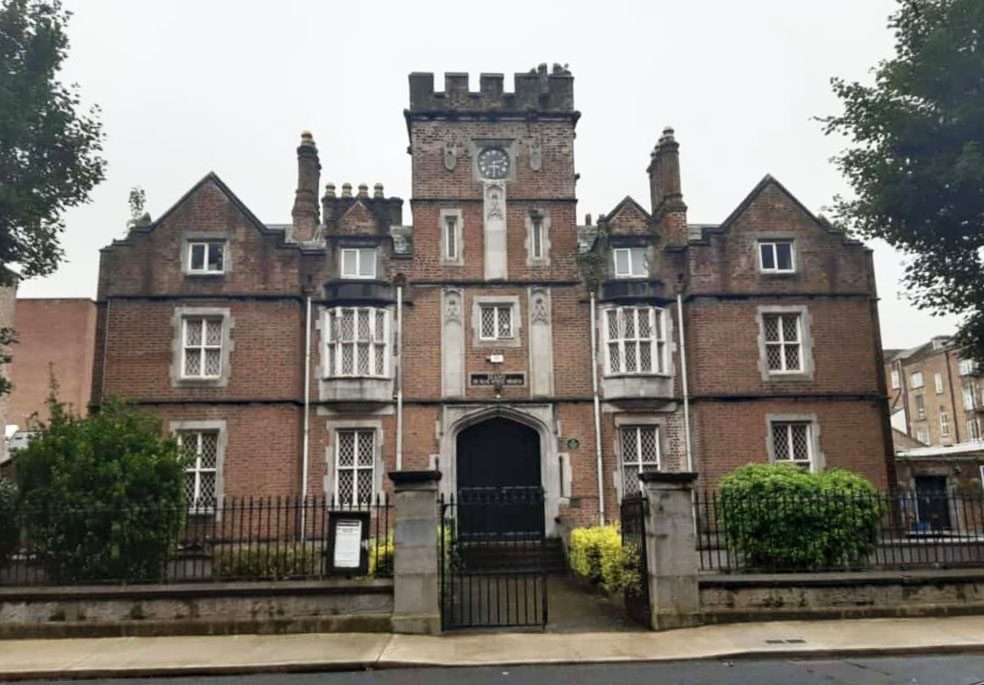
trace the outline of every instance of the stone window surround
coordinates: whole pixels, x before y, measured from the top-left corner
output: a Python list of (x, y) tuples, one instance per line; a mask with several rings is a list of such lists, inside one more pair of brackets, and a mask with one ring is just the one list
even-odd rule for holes
[[(756, 270), (760, 276), (767, 277), (785, 277), (794, 276), (798, 273), (799, 259), (796, 236), (790, 232), (771, 232), (766, 234), (756, 235), (754, 239)], [(792, 269), (788, 270), (777, 270), (779, 269), (767, 270), (763, 269), (761, 255), (761, 244), (771, 242), (786, 242), (790, 243)]]
[[(808, 307), (804, 305), (792, 305), (788, 306), (769, 305), (757, 307), (756, 316), (758, 327), (759, 368), (763, 382), (769, 383), (784, 382), (810, 382), (814, 380), (815, 368), (813, 352), (812, 321)], [(800, 353), (802, 368), (801, 372), (775, 372), (769, 370), (766, 350), (764, 314), (800, 314)]]
[[(462, 210), (457, 208), (446, 208), (440, 210), (439, 214), (440, 248), (441, 252), (440, 257), (440, 261), (442, 265), (451, 266), (464, 266), (463, 215)], [(455, 231), (456, 257), (453, 259), (447, 257), (447, 239), (446, 222), (449, 217), (455, 218)]]
[[(616, 378), (623, 377), (634, 378), (659, 377), (672, 378), (675, 372), (674, 355), (677, 350), (677, 346), (674, 337), (674, 323), (669, 306), (641, 302), (621, 304), (617, 303), (603, 304), (597, 308), (598, 317), (597, 328), (599, 345), (605, 348), (598, 353), (599, 374), (604, 378)], [(662, 326), (664, 341), (664, 371), (648, 373), (609, 373), (607, 311), (621, 307), (647, 307), (658, 310), (662, 319)]]
[[(501, 295), (489, 296), (473, 296), (472, 301), (472, 310), (471, 323), (473, 336), (472, 341), (473, 348), (508, 347), (521, 347), (523, 329), (521, 316), (520, 299), (519, 295)], [(511, 305), (512, 311), (513, 337), (508, 339), (484, 340), (480, 338), (481, 326), (481, 305)]]
[(326, 469), (323, 484), (323, 491), (326, 497), (333, 498), (335, 494), (337, 434), (338, 430), (374, 430), (373, 451), (374, 449), (373, 499), (383, 491), (383, 473), (384, 469), (383, 452), (384, 439), (383, 423), (381, 419), (352, 420), (343, 418), (334, 418), (326, 422), (328, 442), (325, 448)]
[[(365, 305), (343, 305), (319, 307), (314, 325), (318, 336), (318, 349), (317, 364), (315, 368), (316, 377), (322, 381), (329, 381), (339, 379), (358, 379), (365, 378), (375, 380), (391, 380), (394, 375), (394, 367), (396, 360), (394, 310), (389, 306), (374, 304)], [(329, 342), (328, 320), (329, 312), (342, 309), (366, 309), (375, 310), (380, 309), (385, 311), (385, 324), (386, 332), (385, 341), (386, 347), (385, 360), (386, 372), (383, 376), (368, 375), (364, 376), (356, 374), (348, 375), (332, 375), (327, 367), (329, 357), (327, 353), (328, 345), (333, 343)]]
[[(531, 209), (527, 214), (524, 221), (526, 230), (524, 245), (527, 257), (526, 266), (550, 266), (550, 260), (551, 245), (550, 236), (551, 220), (548, 210)], [(540, 222), (542, 238), (542, 254), (539, 258), (533, 256), (533, 235), (534, 213)]]
[[(169, 422), (169, 431), (172, 436), (183, 431), (209, 431), (218, 433), (216, 453), (216, 501), (221, 502), (224, 497), (224, 464), (228, 438), (227, 424), (225, 420), (178, 420)], [(221, 506), (215, 512), (216, 519), (221, 520)]]
[[(227, 387), (231, 373), (231, 353), (235, 348), (232, 332), (235, 327), (235, 321), (231, 316), (230, 307), (194, 307), (182, 306), (175, 308), (172, 318), (172, 362), (170, 372), (171, 384), (172, 388), (187, 387)], [(183, 319), (194, 317), (222, 318), (222, 348), (220, 356), (221, 372), (219, 378), (192, 378), (184, 377), (183, 360)]]
[(612, 439), (612, 449), (616, 459), (615, 469), (612, 475), (618, 501), (624, 498), (623, 487), (623, 454), (621, 438), (621, 427), (626, 426), (655, 426), (657, 430), (657, 435), (659, 454), (659, 469), (663, 470), (666, 458), (667, 428), (671, 420), (670, 416), (643, 414), (620, 413), (613, 416), (615, 429)]
[(816, 414), (811, 413), (795, 414), (765, 414), (766, 447), (769, 463), (776, 464), (776, 459), (772, 428), (773, 423), (809, 423), (811, 459), (810, 464), (810, 472), (817, 472), (825, 469), (825, 457), (821, 448), (821, 434), (820, 423)]
[[(194, 231), (184, 231), (181, 236), (181, 273), (186, 277), (222, 278), (232, 271), (232, 262), (229, 237), (225, 234), (212, 232)], [(190, 246), (192, 242), (220, 242), (224, 244), (223, 253), (223, 270), (216, 272), (190, 271)]]
[[(346, 245), (342, 244), (338, 246), (338, 268), (339, 278), (343, 280), (352, 280), (356, 281), (375, 280), (378, 278), (379, 270), (379, 248), (375, 245)], [(346, 275), (344, 272), (344, 257), (346, 251), (352, 251), (356, 252), (356, 275)], [(362, 265), (362, 251), (371, 251), (373, 255), (372, 266), (373, 272), (369, 275), (363, 275), (359, 273)]]

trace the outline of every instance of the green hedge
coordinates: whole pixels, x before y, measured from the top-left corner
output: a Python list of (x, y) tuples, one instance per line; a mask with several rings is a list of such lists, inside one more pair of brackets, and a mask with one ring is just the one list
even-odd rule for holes
[(5, 563), (10, 556), (17, 548), (19, 544), (20, 529), (17, 505), (17, 489), (14, 483), (4, 478), (0, 478), (0, 564)]
[(579, 577), (593, 584), (599, 584), (609, 593), (616, 594), (637, 592), (641, 590), (642, 579), (639, 572), (639, 551), (633, 546), (623, 542), (618, 527), (613, 525), (574, 529), (571, 535), (569, 555), (571, 568)]
[(838, 469), (809, 473), (791, 465), (770, 465), (758, 464), (741, 467), (721, 481), (719, 515), (729, 549), (737, 553), (741, 566), (747, 570), (803, 571), (845, 568), (862, 562), (875, 546), (880, 521), (886, 509), (883, 498), (871, 483), (858, 474)]
[(216, 555), (212, 571), (214, 577), (226, 579), (271, 580), (300, 579), (319, 575), (319, 565), (321, 561), (320, 550), (301, 543), (282, 543), (278, 545), (257, 545), (240, 547), (221, 551)]

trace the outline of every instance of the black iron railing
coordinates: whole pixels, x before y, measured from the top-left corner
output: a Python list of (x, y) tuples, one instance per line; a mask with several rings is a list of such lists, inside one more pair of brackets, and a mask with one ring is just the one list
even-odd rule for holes
[(700, 570), (712, 572), (804, 572), (984, 566), (984, 494), (900, 492), (850, 496), (838, 495), (784, 495), (765, 493), (741, 499), (716, 492), (694, 493)]
[(325, 498), (264, 497), (226, 498), (207, 506), (174, 508), (151, 504), (135, 504), (122, 507), (71, 507), (60, 505), (20, 508), (16, 513), (16, 532), (0, 542), (0, 585), (25, 585), (297, 580), (327, 577), (328, 520), (330, 512), (369, 512), (369, 574), (380, 578), (393, 575), (392, 505), (386, 495), (369, 502), (346, 506)]

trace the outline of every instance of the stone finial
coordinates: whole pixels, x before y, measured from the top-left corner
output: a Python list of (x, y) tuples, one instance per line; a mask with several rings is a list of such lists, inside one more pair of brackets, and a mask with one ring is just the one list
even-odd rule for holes
[(342, 193), (341, 198), (348, 198), (352, 197), (352, 185), (346, 182), (342, 184)]
[(332, 198), (336, 198), (336, 187), (334, 183), (327, 183), (325, 189), (325, 197)]
[(368, 198), (368, 185), (364, 183), (358, 185), (358, 197), (363, 198)]
[(384, 198), (384, 193), (383, 191), (384, 187), (382, 183), (377, 183), (374, 185), (373, 198), (380, 199)]

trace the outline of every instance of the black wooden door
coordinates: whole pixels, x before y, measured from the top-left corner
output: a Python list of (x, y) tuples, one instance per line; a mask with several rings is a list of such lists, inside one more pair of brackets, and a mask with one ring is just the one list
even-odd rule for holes
[(947, 476), (915, 476), (915, 482), (917, 505), (917, 513), (919, 522), (924, 525), (928, 525), (932, 530), (942, 530), (950, 528), (949, 505), (947, 491)]
[(457, 437), (457, 479), (459, 510), (459, 530), (462, 535), (505, 537), (542, 536), (544, 530), (540, 459), (540, 440), (538, 432), (525, 425), (503, 418), (493, 418), (463, 430)]

